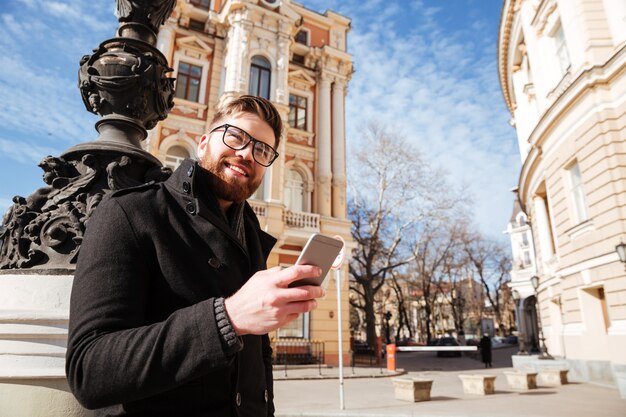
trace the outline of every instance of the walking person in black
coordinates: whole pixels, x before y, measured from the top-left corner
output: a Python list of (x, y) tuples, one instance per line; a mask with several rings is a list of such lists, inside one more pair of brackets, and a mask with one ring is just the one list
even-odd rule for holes
[(484, 334), (480, 341), (479, 348), (480, 346), (481, 359), (484, 364), (485, 362), (485, 368), (492, 368), (492, 360), (491, 339), (487, 333)]

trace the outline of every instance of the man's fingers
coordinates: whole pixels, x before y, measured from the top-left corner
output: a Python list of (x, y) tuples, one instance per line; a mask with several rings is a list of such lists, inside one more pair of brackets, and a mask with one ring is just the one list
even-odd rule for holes
[(277, 276), (277, 285), (281, 287), (286, 287), (293, 282), (301, 279), (308, 278), (316, 278), (320, 277), (321, 273), (321, 269), (319, 267), (312, 265), (294, 265), (282, 270)]
[(326, 294), (325, 293), (322, 287), (313, 285), (307, 285), (305, 286), (286, 288), (282, 288), (278, 291), (274, 291), (275, 297), (273, 300), (273, 304), (277, 306), (285, 304), (309, 300), (322, 297)]

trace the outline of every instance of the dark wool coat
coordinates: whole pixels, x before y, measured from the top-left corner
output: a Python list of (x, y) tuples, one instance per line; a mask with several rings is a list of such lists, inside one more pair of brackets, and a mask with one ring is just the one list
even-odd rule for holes
[(261, 230), (257, 218), (246, 203), (244, 214), (246, 245), (242, 246), (227, 223), (208, 187), (205, 174), (195, 161), (187, 160), (165, 183), (151, 184), (116, 192), (104, 199), (89, 222), (81, 248), (72, 289), (66, 371), (71, 389), (81, 404), (96, 411), (97, 416), (271, 416), (274, 412), (272, 386), (271, 349), (268, 336), (243, 335), (243, 350), (235, 354), (227, 354), (216, 323), (213, 302), (215, 297), (227, 297), (240, 288), (255, 272), (266, 268), (265, 261), (276, 240)]

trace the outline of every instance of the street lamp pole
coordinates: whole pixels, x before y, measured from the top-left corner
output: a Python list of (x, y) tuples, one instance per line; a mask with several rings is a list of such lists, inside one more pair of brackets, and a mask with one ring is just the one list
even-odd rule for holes
[(531, 277), (531, 283), (534, 289), (535, 295), (536, 314), (537, 314), (539, 332), (540, 348), (540, 353), (537, 359), (554, 359), (548, 352), (547, 346), (545, 344), (545, 338), (543, 332), (542, 325), (541, 316), (540, 312), (538, 308), (538, 297), (539, 277), (535, 275), (536, 276)]
[(516, 317), (519, 336), (518, 343), (519, 341), (519, 349), (516, 355), (529, 355), (525, 348), (525, 335), (522, 329), (522, 315), (524, 315), (520, 312), (520, 308), (521, 296), (517, 290), (512, 290), (512, 296), (515, 302), (516, 310)]

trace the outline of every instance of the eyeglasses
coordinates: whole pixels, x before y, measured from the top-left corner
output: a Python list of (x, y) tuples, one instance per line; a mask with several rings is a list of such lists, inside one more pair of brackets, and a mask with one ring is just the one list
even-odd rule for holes
[(210, 133), (223, 129), (224, 131), (222, 138), (224, 144), (234, 150), (241, 150), (245, 148), (252, 142), (253, 144), (253, 150), (252, 155), (254, 160), (261, 165), (265, 167), (269, 167), (279, 155), (277, 151), (269, 145), (261, 141), (254, 138), (249, 134), (236, 126), (225, 124), (212, 129)]

